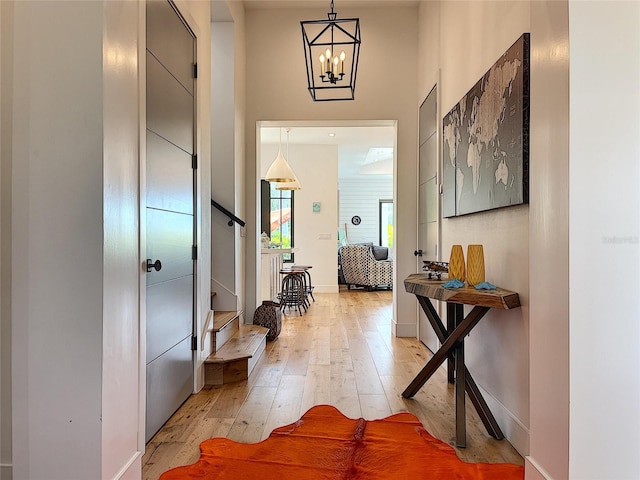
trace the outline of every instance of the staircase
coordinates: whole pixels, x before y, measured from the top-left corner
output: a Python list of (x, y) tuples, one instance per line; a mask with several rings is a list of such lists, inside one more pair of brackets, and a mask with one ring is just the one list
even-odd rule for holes
[[(244, 324), (242, 307), (238, 299), (237, 291), (239, 287), (236, 283), (238, 264), (234, 261), (240, 251), (237, 235), (237, 223), (242, 230), (246, 223), (221, 204), (212, 199), (212, 245), (216, 246), (212, 251), (212, 268), (211, 289), (216, 292), (211, 295), (211, 312), (202, 333), (201, 358), (207, 356), (204, 361), (205, 385), (220, 385), (248, 379), (258, 361), (265, 350), (268, 329), (264, 327)], [(233, 195), (220, 201), (230, 206), (235, 204)], [(227, 182), (222, 176), (216, 176), (216, 181)], [(227, 169), (221, 169), (222, 174), (232, 172)], [(233, 176), (229, 179), (233, 184)]]
[(212, 316), (212, 321), (208, 322), (203, 340), (210, 342), (211, 353), (204, 362), (205, 372), (205, 385), (220, 385), (248, 379), (255, 366), (266, 348), (266, 337), (269, 329), (259, 326), (241, 324), (242, 311), (215, 311)]

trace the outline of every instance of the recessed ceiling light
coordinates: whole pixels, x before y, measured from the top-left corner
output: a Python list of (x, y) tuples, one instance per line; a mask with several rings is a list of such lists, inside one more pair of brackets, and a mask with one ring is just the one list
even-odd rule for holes
[(337, 135), (334, 133), (329, 133), (328, 136), (330, 137), (334, 137)]

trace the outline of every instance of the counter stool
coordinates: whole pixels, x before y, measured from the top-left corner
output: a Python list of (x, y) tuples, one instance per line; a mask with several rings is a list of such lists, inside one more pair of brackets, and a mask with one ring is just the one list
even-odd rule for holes
[(303, 269), (305, 274), (307, 278), (306, 287), (306, 291), (309, 296), (311, 296), (312, 299), (315, 303), (315, 297), (314, 299), (313, 292), (314, 288), (312, 284), (310, 272), (309, 270), (314, 267), (307, 265), (300, 265), (295, 267)]
[(285, 275), (282, 281), (281, 291), (278, 295), (281, 309), (284, 313), (284, 309), (293, 307), (297, 309), (301, 317), (302, 315), (301, 306), (306, 312), (307, 306), (305, 280), (304, 272), (300, 271), (291, 271), (281, 270)]
[[(290, 265), (282, 270), (290, 273), (295, 272), (303, 272), (305, 275), (305, 284), (304, 286), (306, 295), (311, 297), (311, 298), (315, 303), (315, 299), (313, 293), (314, 288), (312, 284), (311, 277), (309, 270), (314, 267), (309, 265)], [(307, 302), (310, 306), (310, 304), (307, 297)]]

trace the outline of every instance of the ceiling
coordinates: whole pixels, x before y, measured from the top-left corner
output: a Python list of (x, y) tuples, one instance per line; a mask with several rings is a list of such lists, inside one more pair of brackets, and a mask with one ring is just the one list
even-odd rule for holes
[(347, 178), (359, 175), (363, 166), (378, 159), (385, 160), (386, 158), (378, 157), (375, 149), (385, 148), (392, 149), (394, 145), (395, 135), (395, 126), (289, 126), (285, 127), (261, 127), (260, 132), (261, 144), (278, 144), (280, 130), (282, 134), (282, 145), (286, 145), (287, 137), (286, 128), (290, 128), (289, 135), (289, 144), (318, 145), (338, 145), (338, 156), (339, 178)]
[[(245, 7), (248, 9), (269, 8), (329, 8), (330, 4), (330, 0), (244, 0)], [(420, 2), (417, 0), (336, 0), (334, 3), (334, 10), (344, 7), (345, 8), (358, 7), (362, 8), (383, 7), (397, 7), (416, 6)]]
[[(325, 9), (329, 12), (330, 0), (229, 0), (233, 2), (243, 2), (247, 10), (262, 9), (306, 8), (313, 9)], [(419, 5), (419, 0), (337, 0), (334, 4), (334, 10), (338, 13), (340, 8), (363, 8), (386, 7), (410, 7)], [(211, 0), (211, 20), (215, 22), (231, 22), (233, 19), (226, 4), (228, 0)]]
[[(389, 126), (344, 126), (344, 120), (340, 126), (290, 126), (291, 130), (289, 136), (290, 144), (329, 145), (337, 145), (339, 160), (339, 178), (345, 178), (359, 175), (363, 166), (379, 157), (380, 153), (373, 149), (386, 148), (393, 148), (395, 139), (395, 127)], [(244, 3), (246, 9), (321, 8), (329, 9), (330, 0), (230, 0)], [(339, 7), (349, 8), (354, 7), (360, 8), (383, 7), (402, 7), (418, 5), (419, 0), (336, 0), (334, 6), (337, 11)], [(211, 0), (211, 21), (233, 21), (225, 0)], [(265, 144), (277, 144), (280, 129), (276, 126), (261, 127), (261, 142)], [(282, 143), (286, 144), (286, 131), (282, 127)], [(388, 163), (387, 152), (384, 161)]]

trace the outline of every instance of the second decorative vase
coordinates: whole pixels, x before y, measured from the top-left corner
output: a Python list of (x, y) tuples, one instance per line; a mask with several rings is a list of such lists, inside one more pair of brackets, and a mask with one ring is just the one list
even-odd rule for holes
[(467, 267), (466, 271), (468, 284), (472, 286), (476, 285), (485, 281), (485, 273), (483, 249), (483, 245), (468, 245), (467, 256)]
[(461, 245), (453, 245), (451, 251), (448, 274), (450, 280), (455, 279), (465, 282), (465, 262), (464, 257), (463, 250)]

